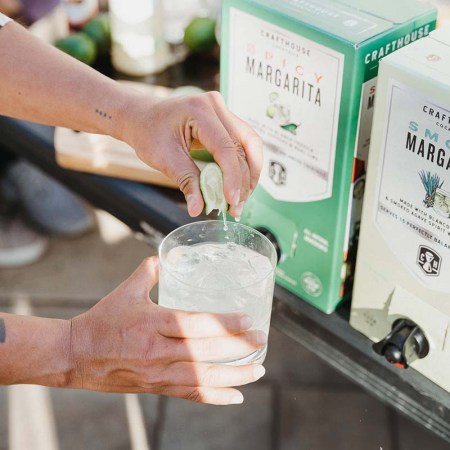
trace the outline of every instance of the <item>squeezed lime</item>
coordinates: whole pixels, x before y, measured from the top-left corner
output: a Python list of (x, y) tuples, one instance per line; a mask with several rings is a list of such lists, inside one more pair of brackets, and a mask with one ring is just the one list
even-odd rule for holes
[(228, 208), (228, 204), (225, 198), (223, 184), (223, 174), (217, 163), (208, 163), (203, 168), (200, 175), (200, 186), (205, 205), (205, 211), (208, 216), (213, 210), (218, 210), (218, 213), (223, 215), (224, 225), (224, 229), (227, 230), (226, 215)]

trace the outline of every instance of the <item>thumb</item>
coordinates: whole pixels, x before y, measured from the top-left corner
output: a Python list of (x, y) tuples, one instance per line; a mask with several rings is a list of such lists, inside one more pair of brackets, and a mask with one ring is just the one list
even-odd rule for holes
[(143, 261), (133, 273), (126, 281), (127, 292), (133, 294), (133, 297), (149, 299), (149, 294), (151, 290), (159, 281), (159, 260), (157, 256), (145, 258)]

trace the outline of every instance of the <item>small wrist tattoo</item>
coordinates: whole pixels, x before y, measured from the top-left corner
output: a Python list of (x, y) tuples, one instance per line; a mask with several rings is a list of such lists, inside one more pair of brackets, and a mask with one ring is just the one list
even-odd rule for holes
[(110, 120), (112, 119), (112, 116), (106, 112), (101, 110), (97, 108), (95, 110), (96, 114), (104, 118), (106, 118)]
[(0, 319), (0, 344), (5, 342), (6, 340), (6, 329), (4, 319)]

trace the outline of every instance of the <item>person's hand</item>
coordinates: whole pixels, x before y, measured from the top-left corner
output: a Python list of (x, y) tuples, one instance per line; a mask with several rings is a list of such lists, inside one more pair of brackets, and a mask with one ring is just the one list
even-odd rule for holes
[(190, 157), (189, 151), (195, 148), (206, 148), (212, 155), (223, 171), (225, 196), (230, 206), (230, 214), (236, 217), (240, 216), (244, 203), (257, 184), (262, 166), (262, 142), (258, 135), (243, 121), (228, 110), (221, 95), (217, 92), (209, 92), (204, 94), (158, 101), (135, 96), (126, 111), (123, 135), (125, 141), (129, 143), (144, 162), (167, 175), (178, 184), (187, 201), (188, 211), (191, 216), (197, 216), (202, 212), (204, 204), (199, 185), (199, 170)]
[(145, 260), (130, 277), (89, 311), (72, 319), (71, 338), (71, 359), (75, 369), (70, 385), (77, 388), (109, 392), (150, 393), (172, 396), (200, 402), (223, 405), (241, 403), (243, 399), (242, 394), (230, 386), (237, 386), (256, 381), (264, 374), (264, 368), (257, 364), (236, 367), (202, 362), (210, 360), (225, 360), (249, 354), (265, 345), (267, 336), (261, 331), (248, 331), (251, 325), (248, 316), (240, 314), (222, 314), (190, 313), (161, 307), (153, 303), (149, 296), (150, 290), (158, 280), (159, 272), (158, 258), (154, 257)]

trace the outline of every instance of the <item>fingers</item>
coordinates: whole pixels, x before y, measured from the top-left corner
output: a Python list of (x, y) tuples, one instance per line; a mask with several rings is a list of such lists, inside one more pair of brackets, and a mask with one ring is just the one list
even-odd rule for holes
[[(224, 180), (224, 192), (227, 202), (231, 205), (239, 205), (241, 196), (242, 180), (243, 175), (241, 171), (237, 148), (235, 143), (217, 115), (211, 104), (205, 100), (201, 100), (201, 104), (197, 108), (197, 112), (190, 124), (192, 138), (197, 140), (213, 155), (214, 159), (222, 169)], [(200, 98), (207, 98), (202, 96)]]
[(196, 101), (207, 98), (207, 103), (203, 100), (202, 108), (198, 110), (198, 115), (192, 127), (192, 138), (201, 142), (202, 146), (208, 149), (222, 169), (224, 176), (224, 191), (227, 202), (231, 205), (230, 213), (236, 217), (240, 216), (244, 203), (257, 184), (263, 161), (262, 150), (262, 142), (258, 135), (243, 121), (229, 111), (226, 106), (221, 95), (216, 92), (211, 92), (196, 99)]
[(198, 217), (202, 212), (204, 207), (204, 203), (200, 188), (199, 180), (200, 170), (192, 163), (193, 167), (189, 168), (187, 167), (179, 172), (180, 174), (177, 181), (178, 184), (185, 197), (189, 215), (192, 217)]
[(166, 372), (167, 380), (173, 385), (181, 385), (193, 387), (223, 387), (242, 386), (256, 381), (262, 377), (265, 373), (264, 366), (257, 364), (252, 364), (241, 366), (223, 365), (203, 363), (177, 362), (171, 365)]
[(216, 337), (237, 334), (248, 330), (252, 325), (252, 320), (248, 315), (242, 314), (223, 314), (195, 313), (158, 307), (158, 313), (157, 330), (162, 336), (174, 338), (193, 338)]
[(189, 213), (191, 217), (195, 217), (201, 214), (204, 207), (203, 198), (200, 189), (199, 179), (200, 171), (196, 165), (184, 150), (180, 149), (176, 158), (172, 158), (166, 165), (167, 167), (166, 172), (169, 177), (175, 180), (180, 189), (183, 193), (185, 197)]
[(200, 403), (206, 403), (214, 405), (230, 405), (243, 403), (244, 398), (241, 392), (236, 389), (230, 388), (218, 388), (200, 387), (178, 386), (170, 386), (163, 389), (160, 394), (168, 396), (180, 398)]
[(236, 144), (241, 166), (241, 170), (249, 171), (249, 192), (245, 195), (246, 191), (241, 189), (242, 191), (241, 201), (244, 201), (257, 185), (263, 165), (263, 147), (261, 138), (257, 134), (248, 124), (230, 111), (226, 106), (222, 96), (216, 92), (210, 92), (209, 94), (217, 114), (232, 138)]
[(185, 363), (181, 363), (172, 365), (168, 372), (168, 379), (171, 379), (172, 385), (164, 386), (160, 391), (161, 394), (182, 398), (196, 402), (220, 405), (241, 404), (244, 400), (242, 394), (237, 390), (230, 387), (233, 386), (240, 386), (257, 381), (265, 374), (265, 370), (262, 365), (254, 364), (236, 367), (235, 366)]
[(258, 330), (246, 332), (241, 334), (225, 337), (221, 337), (190, 339), (181, 339), (171, 338), (170, 344), (164, 349), (162, 349), (161, 357), (175, 361), (196, 361), (200, 362), (215, 361), (231, 361), (240, 359), (253, 353), (263, 347), (267, 344), (267, 337), (264, 332)]
[(242, 386), (256, 381), (265, 375), (265, 368), (259, 364), (253, 364), (237, 366), (201, 363), (193, 363), (181, 362), (179, 363), (174, 363), (168, 368), (165, 378), (170, 382), (158, 390), (160, 394), (177, 397), (201, 403), (207, 403), (217, 405), (222, 405), (241, 404), (244, 399), (240, 391), (230, 387), (235, 386)]

